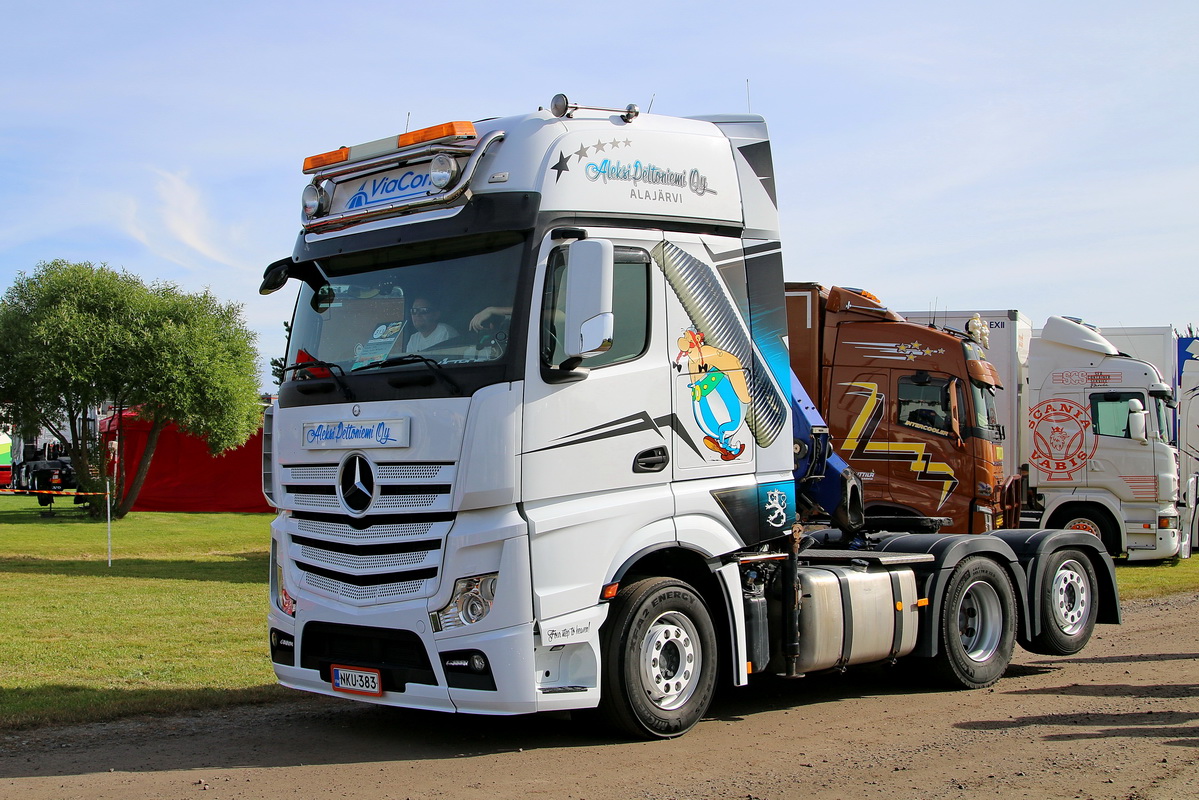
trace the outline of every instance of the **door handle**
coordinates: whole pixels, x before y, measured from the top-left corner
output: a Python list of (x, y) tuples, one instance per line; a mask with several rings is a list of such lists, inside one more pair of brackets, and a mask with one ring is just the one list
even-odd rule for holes
[(636, 456), (633, 463), (633, 473), (641, 473), (660, 472), (669, 464), (669, 456), (666, 447), (660, 446), (643, 451)]

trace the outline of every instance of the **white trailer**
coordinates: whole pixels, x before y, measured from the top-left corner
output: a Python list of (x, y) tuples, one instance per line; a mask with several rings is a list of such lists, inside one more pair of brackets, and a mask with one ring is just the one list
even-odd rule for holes
[[(1034, 331), (1027, 317), (1016, 310), (904, 312), (906, 319), (967, 331), (976, 314), (988, 335), (987, 357), (997, 368), (1005, 387), (996, 402), (1005, 428), (1004, 461), (1008, 473), (1026, 472), (1030, 489), (1025, 506), (1025, 525), (1081, 529), (1100, 537), (1112, 555), (1126, 554), (1129, 560), (1160, 560), (1188, 552), (1180, 532), (1178, 459), (1172, 435), (1173, 390), (1154, 363), (1126, 356), (1094, 328), (1070, 318), (1050, 317), (1043, 328)], [(1147, 335), (1137, 340), (1140, 347), (1158, 353), (1159, 347), (1149, 348)]]

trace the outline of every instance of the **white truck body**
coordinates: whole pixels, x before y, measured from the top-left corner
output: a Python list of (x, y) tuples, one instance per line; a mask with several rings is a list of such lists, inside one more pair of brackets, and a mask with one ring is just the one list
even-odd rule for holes
[(292, 277), (302, 283), (291, 328), (286, 376), (264, 424), (264, 493), (279, 512), (272, 524), (269, 636), (277, 679), (292, 688), (398, 706), (486, 714), (593, 708), (628, 733), (652, 738), (680, 735), (699, 720), (712, 697), (718, 662), (735, 686), (759, 672), (801, 673), (906, 656), (925, 657), (960, 686), (988, 686), (1004, 673), (1015, 641), (1038, 653), (1069, 654), (1086, 644), (1094, 624), (1120, 621), (1112, 562), (1093, 537), (1073, 531), (998, 532), (985, 536), (824, 533), (803, 536), (795, 510), (812, 473), (799, 465), (829, 462), (826, 427), (809, 421), (790, 364), (771, 157), (764, 120), (751, 116), (683, 119), (571, 106), (560, 95), (547, 111), (474, 123), (456, 122), (312, 157), (306, 161), (305, 215), (293, 255), (267, 267), (261, 292), (277, 291)]
[[(1166, 399), (1171, 393), (1160, 371), (1150, 362), (1119, 355), (1119, 349), (1093, 329), (1063, 317), (1051, 317), (1043, 328), (1034, 330), (1028, 318), (1017, 310), (976, 311), (902, 312), (907, 319), (965, 331), (975, 313), (986, 326), (988, 339), (987, 358), (996, 366), (1005, 387), (997, 403), (1007, 434), (1004, 444), (1004, 465), (1010, 474), (1027, 466), (1029, 484), (1036, 502), (1025, 504), (1026, 525), (1085, 529), (1102, 537), (1112, 555), (1126, 553), (1129, 560), (1162, 560), (1186, 551), (1178, 526), (1178, 469)], [(1145, 411), (1146, 438), (1133, 440), (1126, 403), (1136, 398)]]

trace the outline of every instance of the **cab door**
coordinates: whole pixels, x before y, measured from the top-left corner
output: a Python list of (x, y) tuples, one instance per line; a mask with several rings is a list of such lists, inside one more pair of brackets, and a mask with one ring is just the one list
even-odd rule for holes
[(541, 302), (531, 313), (526, 371), (522, 443), (522, 495), (530, 529), (533, 574), (547, 577), (535, 584), (535, 609), (540, 620), (596, 604), (596, 587), (609, 577), (626, 553), (674, 541), (673, 502), (670, 484), (674, 451), (670, 433), (671, 371), (667, 357), (663, 277), (649, 255), (662, 236), (652, 231), (598, 228), (586, 230), (588, 238), (606, 238), (614, 244), (614, 334), (611, 349), (571, 369), (561, 347), (566, 292), (570, 278), (569, 241), (546, 237), (542, 244), (535, 291)]
[[(1140, 501), (1151, 504), (1157, 499), (1157, 476), (1161, 470), (1155, 460), (1161, 448), (1154, 446), (1156, 439), (1144, 442), (1131, 438), (1130, 401), (1138, 401), (1142, 410), (1148, 407), (1148, 399), (1143, 390), (1131, 388), (1090, 389), (1087, 393), (1091, 420), (1092, 451), (1086, 465), (1085, 478), (1087, 487), (1104, 490), (1124, 502)], [(1145, 518), (1130, 521), (1144, 523), (1156, 523), (1156, 509), (1150, 504), (1140, 515)], [(1147, 433), (1154, 433), (1151, 415), (1148, 421)]]
[(958, 489), (963, 481), (974, 481), (974, 475), (958, 475), (959, 468), (969, 469), (973, 462), (965, 440), (970, 427), (966, 422), (966, 395), (961, 379), (944, 372), (893, 369), (896, 403), (893, 425), (894, 453), (897, 457), (892, 473), (893, 493), (924, 516), (948, 517), (952, 522), (940, 530), (945, 532), (969, 533), (972, 516), (973, 485)]

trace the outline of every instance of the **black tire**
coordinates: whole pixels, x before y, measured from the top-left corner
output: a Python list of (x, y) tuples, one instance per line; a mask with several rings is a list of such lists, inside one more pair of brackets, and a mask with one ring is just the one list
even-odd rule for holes
[(1109, 554), (1115, 557), (1122, 553), (1117, 530), (1107, 515), (1092, 508), (1075, 506), (1055, 513), (1048, 527), (1052, 528), (1084, 531), (1098, 537)]
[(1017, 622), (1015, 596), (1009, 576), (995, 561), (982, 556), (972, 556), (962, 560), (956, 567), (945, 591), (938, 623), (939, 637), (939, 653), (933, 661), (935, 674), (945, 683), (971, 689), (985, 688), (994, 684), (1005, 672), (1011, 660), (1015, 643)]
[(1071, 655), (1082, 650), (1092, 636), (1098, 609), (1097, 581), (1094, 569), (1086, 555), (1076, 550), (1061, 550), (1051, 554), (1045, 564), (1042, 584), (1039, 588), (1040, 612), (1040, 630), (1029, 649), (1033, 652), (1048, 655)]
[(708, 609), (701, 596), (689, 584), (669, 578), (649, 578), (622, 588), (614, 600), (602, 632), (603, 658), (599, 712), (606, 722), (625, 734), (644, 739), (667, 739), (685, 734), (703, 717), (713, 697), (717, 665), (716, 637)]

